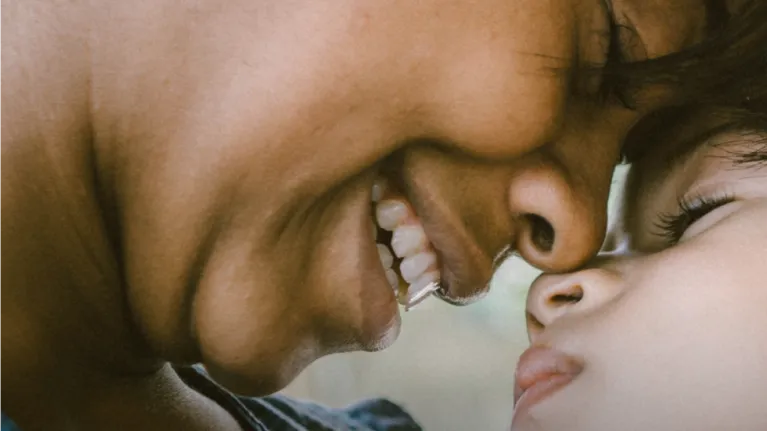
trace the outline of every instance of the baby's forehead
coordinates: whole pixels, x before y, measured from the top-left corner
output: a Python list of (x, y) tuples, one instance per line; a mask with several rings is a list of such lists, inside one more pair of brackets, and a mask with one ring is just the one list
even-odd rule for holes
[[(639, 191), (650, 186), (669, 173), (673, 169), (685, 164), (693, 154), (702, 148), (710, 145), (720, 137), (724, 135), (740, 133), (739, 129), (733, 129), (733, 112), (726, 108), (683, 106), (681, 107), (667, 107), (656, 111), (644, 117), (638, 124), (634, 126), (626, 137), (623, 148), (626, 160), (630, 163), (629, 175), (632, 179), (627, 182), (626, 195)], [(715, 144), (722, 145), (723, 141)]]
[(767, 167), (767, 127), (763, 130), (722, 128), (709, 130), (703, 134), (668, 134), (668, 141), (656, 143), (639, 159), (633, 162), (626, 170), (626, 178), (622, 188), (613, 192), (620, 194), (614, 221), (607, 236), (617, 243), (621, 238), (646, 235), (650, 220), (675, 209), (683, 195), (691, 189), (694, 184), (700, 185), (701, 178), (707, 178), (711, 181), (725, 181), (729, 177), (741, 175), (739, 171)]
[(649, 195), (656, 193), (668, 176), (673, 173), (675, 167), (688, 161), (691, 154), (707, 143), (707, 137), (693, 121), (694, 117), (689, 111), (681, 113), (667, 110), (652, 116), (635, 127), (628, 136), (625, 151), (629, 163), (625, 173), (625, 180), (620, 189), (611, 192), (619, 194), (616, 218), (616, 222), (611, 228), (615, 230), (631, 230), (632, 221), (638, 217), (646, 206), (643, 201)]

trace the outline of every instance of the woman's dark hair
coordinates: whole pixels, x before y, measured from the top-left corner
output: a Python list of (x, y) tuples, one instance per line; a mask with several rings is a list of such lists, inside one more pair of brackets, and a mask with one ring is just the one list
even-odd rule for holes
[(680, 52), (657, 58), (634, 63), (620, 63), (607, 66), (604, 72), (609, 77), (623, 81), (625, 88), (640, 88), (648, 84), (658, 83), (673, 86), (677, 103), (721, 106), (743, 111), (744, 117), (753, 116), (767, 122), (767, 0), (747, 0), (737, 9), (729, 13), (724, 6), (715, 9), (728, 14), (727, 18), (714, 20), (717, 24), (709, 37), (698, 44)]
[[(767, 0), (746, 0), (736, 9), (730, 12), (720, 0), (708, 0), (713, 3), (719, 1), (719, 7), (709, 8), (727, 16), (712, 20), (714, 24), (710, 36), (698, 44), (680, 52), (657, 58), (633, 63), (615, 63), (606, 66), (602, 72), (610, 81), (617, 82), (627, 94), (634, 94), (632, 90), (644, 88), (649, 84), (661, 84), (672, 88), (674, 96), (672, 111), (679, 115), (702, 109), (721, 113), (722, 121), (712, 121), (712, 130), (702, 131), (702, 135), (715, 133), (724, 129), (767, 130)], [(627, 104), (631, 108), (643, 102), (629, 98)], [(632, 154), (627, 150), (626, 157), (629, 162), (642, 154)], [(671, 115), (666, 120), (671, 124), (679, 119)], [(755, 153), (764, 158), (766, 153), (763, 148)]]

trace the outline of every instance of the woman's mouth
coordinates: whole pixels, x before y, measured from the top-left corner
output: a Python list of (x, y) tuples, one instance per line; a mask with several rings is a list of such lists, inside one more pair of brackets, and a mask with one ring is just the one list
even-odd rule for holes
[(399, 303), (405, 306), (405, 311), (421, 302), (440, 288), (440, 275), (438, 257), (412, 207), (403, 196), (398, 196), (382, 176), (374, 183), (371, 195), (374, 208), (373, 232), (381, 263), (387, 278), (394, 291)]
[(515, 376), (515, 403), (512, 428), (516, 422), (520, 421), (522, 416), (528, 414), (529, 410), (572, 382), (583, 370), (582, 362), (573, 357), (548, 347), (534, 346), (524, 352), (520, 357)]

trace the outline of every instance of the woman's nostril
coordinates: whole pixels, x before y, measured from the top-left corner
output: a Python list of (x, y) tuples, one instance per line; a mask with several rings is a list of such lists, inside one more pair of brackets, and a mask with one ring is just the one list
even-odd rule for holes
[(584, 293), (582, 286), (576, 285), (570, 288), (565, 292), (561, 292), (551, 296), (548, 301), (550, 306), (557, 307), (574, 304), (582, 300)]
[(530, 224), (532, 241), (535, 247), (546, 253), (550, 252), (553, 248), (555, 237), (555, 233), (552, 225), (544, 218), (535, 214), (528, 214), (527, 217)]

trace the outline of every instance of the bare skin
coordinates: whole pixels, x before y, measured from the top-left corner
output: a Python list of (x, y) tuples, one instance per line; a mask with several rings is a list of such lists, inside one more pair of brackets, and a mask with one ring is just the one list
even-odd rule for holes
[[(660, 430), (692, 429), (704, 431), (733, 430), (755, 431), (767, 428), (764, 395), (767, 384), (767, 340), (763, 331), (767, 324), (764, 256), (767, 249), (767, 177), (764, 170), (766, 134), (761, 130), (727, 130), (704, 139), (700, 135), (723, 117), (697, 114), (674, 126), (656, 130), (657, 148), (635, 162), (629, 172), (620, 217), (610, 235), (615, 235), (615, 247), (603, 253), (585, 268), (571, 273), (542, 275), (532, 286), (528, 297), (529, 333), (532, 344), (557, 349), (581, 362), (582, 372), (570, 383), (532, 407), (516, 414), (513, 431)], [(577, 290), (578, 298), (565, 303), (550, 300), (557, 295), (571, 295)]]
[[(602, 104), (589, 83), (572, 71), (580, 65), (605, 62), (608, 13), (601, 1), (488, 0), (481, 2), (422, 1), (288, 2), (114, 2), (94, 4), (7, 0), (3, 4), (3, 85), (2, 153), (3, 231), (3, 409), (26, 430), (41, 429), (53, 422), (74, 429), (237, 429), (232, 419), (215, 404), (183, 385), (167, 364), (204, 362), (215, 378), (241, 394), (261, 395), (279, 390), (314, 359), (332, 352), (382, 349), (394, 341), (399, 329), (399, 311), (370, 239), (372, 183), (382, 171), (390, 175), (420, 219), (439, 257), (446, 298), (463, 304), (484, 294), (497, 254), (509, 245), (543, 270), (564, 271), (587, 261), (602, 244), (609, 181), (624, 135), (649, 107), (632, 112), (613, 100)], [(684, 48), (703, 36), (707, 14), (702, 0), (642, 1), (613, 1), (613, 13), (634, 25), (644, 45), (627, 56), (658, 56)], [(555, 232), (551, 247), (542, 247), (528, 216), (545, 218)], [(42, 418), (40, 404), (52, 409)]]

